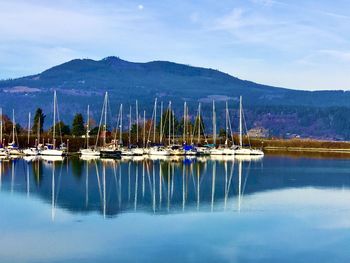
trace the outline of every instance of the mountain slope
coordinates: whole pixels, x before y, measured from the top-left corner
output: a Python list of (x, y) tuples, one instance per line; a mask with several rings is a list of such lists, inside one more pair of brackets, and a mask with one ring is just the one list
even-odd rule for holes
[[(19, 120), (24, 121), (29, 110), (33, 112), (36, 107), (43, 107), (47, 113), (49, 121), (52, 105), (52, 93), (54, 89), (58, 91), (61, 117), (65, 120), (70, 121), (75, 112), (84, 112), (88, 103), (92, 107), (95, 119), (98, 119), (104, 92), (108, 90), (111, 103), (111, 114), (115, 115), (120, 102), (126, 104), (125, 109), (128, 109), (129, 103), (133, 105), (138, 98), (141, 110), (146, 109), (149, 116), (151, 114), (152, 106), (155, 96), (166, 104), (170, 99), (177, 112), (177, 115), (181, 115), (183, 101), (187, 101), (194, 115), (198, 102), (202, 102), (202, 107), (209, 121), (212, 100), (216, 99), (219, 118), (223, 118), (222, 108), (224, 107), (224, 101), (228, 100), (230, 107), (236, 110), (238, 97), (242, 95), (248, 111), (253, 108), (254, 112), (250, 118), (253, 126), (258, 124), (259, 110), (270, 106), (270, 113), (281, 115), (281, 109), (286, 107), (290, 110), (300, 108), (350, 107), (350, 93), (342, 91), (302, 91), (273, 87), (239, 79), (216, 70), (196, 67), (163, 61), (156, 61), (145, 63), (138, 63), (130, 62), (114, 57), (108, 57), (98, 61), (87, 59), (76, 59), (51, 68), (39, 74), (15, 79), (0, 81), (0, 104), (7, 113), (14, 107)], [(298, 113), (292, 114), (303, 115), (299, 109)], [(315, 120), (310, 120), (309, 124), (317, 119), (315, 115)], [(259, 122), (258, 125), (266, 125)], [(298, 117), (294, 122), (298, 122)], [(269, 113), (264, 111), (265, 115)]]

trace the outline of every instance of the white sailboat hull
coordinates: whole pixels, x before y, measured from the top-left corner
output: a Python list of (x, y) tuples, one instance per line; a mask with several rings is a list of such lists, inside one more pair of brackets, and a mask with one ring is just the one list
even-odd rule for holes
[(172, 149), (174, 150), (170, 150), (171, 155), (180, 156), (185, 155), (185, 151), (181, 149)]
[(197, 151), (189, 150), (187, 151), (185, 151), (185, 155), (192, 156), (193, 156), (197, 155)]
[(62, 156), (64, 155), (64, 151), (63, 150), (51, 149), (44, 149), (46, 150), (42, 150), (40, 153), (41, 155), (48, 156)]
[(44, 155), (40, 157), (43, 160), (49, 162), (60, 162), (64, 160), (64, 157), (63, 156), (53, 155)]
[(234, 149), (230, 148), (226, 148), (224, 149), (223, 150), (223, 154), (226, 155), (235, 155), (236, 153), (236, 151)]
[(23, 150), (23, 154), (27, 156), (35, 156), (39, 155), (39, 150), (38, 150), (35, 148), (28, 148)]
[(208, 148), (202, 147), (198, 147), (197, 150), (197, 155), (210, 155), (210, 150)]
[(1, 148), (0, 151), (0, 156), (6, 157), (8, 155), (5, 149), (3, 148)]
[(18, 149), (8, 149), (7, 151), (9, 155), (23, 155), (23, 153)]
[(133, 155), (140, 156), (144, 154), (144, 150), (141, 148), (135, 148), (131, 149), (131, 150), (133, 154)]
[(170, 156), (170, 152), (168, 150), (164, 149), (150, 149), (148, 153), (150, 155), (165, 156)]
[(210, 155), (224, 155), (224, 150), (223, 149), (219, 149), (213, 148), (211, 149), (210, 150)]
[(81, 155), (84, 156), (100, 156), (100, 151), (91, 149), (81, 149), (80, 152)]
[(124, 156), (133, 156), (134, 154), (132, 150), (131, 149), (127, 149), (123, 148), (122, 150), (121, 148), (121, 155)]
[(264, 152), (260, 150), (256, 149), (244, 148), (239, 148), (241, 149), (236, 149), (235, 152), (236, 155), (254, 155), (263, 156), (264, 154)]

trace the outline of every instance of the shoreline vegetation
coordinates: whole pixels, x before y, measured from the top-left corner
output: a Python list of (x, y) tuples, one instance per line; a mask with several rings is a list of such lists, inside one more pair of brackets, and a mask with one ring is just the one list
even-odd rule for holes
[[(251, 145), (252, 148), (256, 148), (264, 150), (265, 153), (274, 155), (277, 154), (289, 154), (293, 155), (300, 154), (315, 154), (345, 156), (350, 157), (350, 142), (340, 141), (342, 142), (332, 141), (326, 141), (306, 139), (287, 139), (265, 138), (250, 138), (243, 136), (243, 145)], [(62, 137), (62, 141), (68, 144), (68, 152), (72, 154), (76, 153), (82, 148), (86, 147), (86, 138), (79, 136), (66, 135)], [(17, 137), (19, 145), (23, 147), (30, 145), (34, 145), (36, 142), (36, 138), (34, 135), (29, 137), (29, 144), (28, 143), (28, 137), (24, 134)], [(50, 134), (43, 134), (41, 141), (47, 142), (51, 140)], [(132, 144), (142, 146), (142, 142), (136, 143), (136, 137), (132, 133), (131, 142)], [(96, 142), (96, 136), (90, 136), (89, 143), (92, 147)], [(128, 132), (123, 133), (123, 141), (128, 142)], [(216, 140), (223, 145), (225, 141), (224, 137), (220, 137)], [(238, 135), (234, 135), (234, 143), (237, 145), (239, 141)], [(114, 134), (110, 134), (107, 138), (107, 140), (112, 140), (116, 137)], [(176, 140), (178, 144), (182, 144), (182, 137), (177, 137)], [(207, 138), (206, 140), (208, 144), (213, 142), (213, 138)], [(60, 139), (57, 139), (56, 143), (60, 143)], [(205, 139), (203, 136), (202, 140), (204, 143)], [(102, 142), (102, 138), (98, 140)], [(101, 145), (99, 142), (97, 146)]]
[[(232, 130), (227, 107), (226, 110), (226, 129), (222, 128), (216, 131), (216, 125), (213, 124), (214, 135), (210, 133), (205, 133), (205, 124), (200, 116), (200, 107), (196, 116), (191, 120), (188, 115), (184, 116), (182, 120), (178, 120), (170, 107), (163, 111), (163, 105), (161, 105), (161, 113), (160, 121), (153, 122), (153, 114), (151, 119), (136, 119), (136, 122), (131, 120), (131, 108), (130, 106), (129, 125), (126, 132), (122, 132), (121, 111), (115, 128), (105, 123), (106, 130), (101, 132), (101, 120), (99, 126), (96, 126), (96, 121), (89, 118), (86, 123), (81, 113), (76, 114), (71, 125), (68, 125), (62, 121), (58, 121), (55, 125), (44, 131), (44, 121), (46, 117), (41, 108), (37, 108), (32, 126), (30, 124), (30, 113), (27, 130), (14, 122), (14, 115), (12, 122), (8, 116), (0, 114), (4, 128), (1, 135), (4, 141), (0, 141), (0, 145), (5, 146), (15, 142), (20, 148), (29, 147), (37, 147), (38, 144), (52, 143), (55, 145), (60, 145), (64, 142), (67, 146), (67, 153), (72, 154), (76, 153), (85, 148), (87, 143), (86, 137), (89, 133), (89, 138), (88, 143), (90, 147), (99, 147), (103, 145), (107, 142), (124, 147), (146, 147), (152, 145), (162, 144), (168, 146), (175, 145), (196, 144), (197, 146), (212, 145), (230, 147), (234, 145), (254, 149), (260, 149), (269, 154), (302, 154), (306, 153), (328, 155), (342, 155), (350, 157), (350, 142), (344, 141), (333, 141), (297, 138), (286, 139), (278, 138), (266, 138), (250, 137), (241, 133), (242, 137), (242, 142), (239, 135)], [(52, 141), (52, 134), (54, 130), (59, 137)], [(216, 124), (216, 116), (213, 102), (213, 120)], [(90, 130), (91, 126), (95, 127)]]

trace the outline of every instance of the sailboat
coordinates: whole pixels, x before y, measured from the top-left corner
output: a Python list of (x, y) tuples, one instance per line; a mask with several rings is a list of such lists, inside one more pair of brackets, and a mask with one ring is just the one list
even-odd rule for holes
[[(155, 145), (151, 147), (148, 151), (148, 154), (152, 156), (170, 156), (170, 151), (162, 145), (160, 143), (159, 145)], [(156, 124), (157, 118), (156, 119), (157, 106), (157, 98), (155, 101), (153, 115), (152, 121), (154, 122), (154, 127), (153, 140), (155, 144), (156, 132)], [(162, 130), (162, 121), (160, 126), (161, 128)], [(161, 141), (161, 137), (160, 135), (160, 139)], [(161, 117), (162, 119), (162, 116)]]
[(58, 149), (56, 146), (56, 113), (58, 112), (57, 105), (57, 95), (55, 90), (54, 92), (54, 96), (53, 115), (53, 142), (52, 144), (48, 143), (44, 146), (44, 148), (40, 153), (41, 155), (54, 156), (62, 156), (65, 154), (65, 150), (62, 144), (61, 145)]
[[(124, 156), (131, 156), (136, 155), (133, 151), (133, 147), (134, 147), (131, 143), (131, 133), (132, 123), (131, 125), (132, 117), (131, 119), (132, 113), (132, 109), (130, 105), (129, 116), (129, 121), (128, 138), (128, 147), (126, 148), (121, 148), (121, 155)], [(122, 124), (122, 118), (121, 120), (121, 126)], [(121, 118), (122, 116), (122, 111), (121, 113)], [(121, 133), (122, 135), (122, 130)]]
[(215, 102), (213, 99), (212, 106), (212, 110), (213, 114), (212, 118), (213, 124), (213, 143), (212, 145), (208, 145), (210, 155), (223, 155), (224, 153), (223, 148), (219, 147), (216, 147), (216, 138), (217, 134), (216, 123), (216, 113)]
[(16, 129), (15, 128), (16, 125), (15, 120), (14, 111), (13, 109), (12, 120), (12, 142), (8, 144), (7, 149), (8, 154), (11, 155), (21, 155), (22, 153), (16, 143), (15, 140)]
[[(193, 156), (197, 155), (197, 149), (194, 147), (193, 142), (193, 138), (191, 128), (190, 124), (189, 126), (190, 118), (188, 112), (188, 107), (186, 102), (184, 102), (184, 119), (183, 138), (183, 147), (184, 155), (189, 156)], [(188, 135), (190, 136), (189, 140), (190, 144), (187, 144)]]
[(0, 157), (6, 157), (7, 155), (6, 149), (4, 148), (3, 141), (3, 123), (2, 108), (0, 108)]
[(262, 150), (256, 149), (252, 149), (249, 145), (249, 148), (243, 147), (243, 113), (242, 100), (242, 96), (240, 96), (240, 100), (239, 119), (239, 143), (240, 143), (237, 149), (235, 149), (235, 154), (238, 155), (260, 155), (260, 156), (264, 155), (264, 152)]
[[(23, 150), (23, 154), (27, 156), (36, 156), (40, 154), (38, 153), (40, 153), (38, 148), (36, 147), (29, 147)], [(31, 113), (29, 113), (28, 120), (28, 146), (30, 142), (30, 134), (31, 126), (30, 128)], [(40, 125), (38, 122), (39, 131), (40, 133)]]
[(233, 143), (232, 130), (230, 118), (228, 106), (228, 102), (226, 100), (226, 135), (225, 146), (223, 149), (223, 154), (226, 155), (234, 155), (235, 153), (235, 148), (233, 144), (231, 147), (229, 147), (229, 137), (231, 134), (232, 142)]
[[(144, 154), (144, 149), (139, 147), (139, 117), (138, 106), (138, 102), (136, 99), (136, 147), (131, 148), (131, 150), (134, 156), (140, 156)], [(131, 117), (130, 118), (131, 120)]]
[(84, 149), (80, 149), (79, 153), (80, 151), (81, 156), (100, 156), (100, 151), (97, 150), (95, 146), (94, 148), (89, 147), (90, 127), (90, 113), (89, 106), (88, 104), (87, 112), (87, 116), (86, 133), (86, 148)]
[[(108, 99), (108, 92), (106, 92), (105, 95), (102, 111), (100, 123), (100, 125), (102, 121), (102, 117), (104, 117), (103, 134), (103, 145), (100, 149), (100, 155), (101, 157), (112, 158), (118, 158), (121, 156), (121, 152), (118, 148), (116, 144), (116, 140), (114, 140), (110, 143), (108, 144), (106, 143), (107, 129), (107, 119)], [(98, 136), (99, 138), (99, 133)]]
[[(197, 145), (197, 155), (209, 155), (210, 153), (210, 149), (209, 151), (208, 147), (202, 147), (201, 144), (201, 128), (202, 124), (201, 113), (201, 103), (199, 103), (198, 110), (198, 126), (197, 130), (198, 134)], [(203, 128), (203, 134), (204, 132), (204, 126)]]

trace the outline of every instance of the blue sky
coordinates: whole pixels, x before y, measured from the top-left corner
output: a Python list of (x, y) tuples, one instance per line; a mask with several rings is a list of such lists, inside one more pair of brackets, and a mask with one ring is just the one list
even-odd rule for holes
[(82, 1), (64, 0), (50, 1), (22, 0), (0, 1), (0, 78), (17, 77), (40, 72), (50, 67), (75, 58), (85, 58), (100, 59), (107, 56), (114, 55), (132, 61), (168, 60), (198, 66), (215, 68), (241, 78), (267, 84), (298, 89), (350, 89), (350, 1), (346, 0), (293, 0), (244, 0), (218, 1), (212, 0), (176, 1), (164, 0), (152, 1), (102, 1), (86, 0)]

